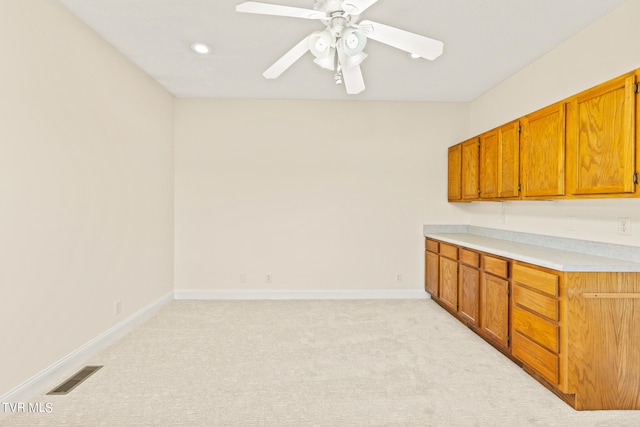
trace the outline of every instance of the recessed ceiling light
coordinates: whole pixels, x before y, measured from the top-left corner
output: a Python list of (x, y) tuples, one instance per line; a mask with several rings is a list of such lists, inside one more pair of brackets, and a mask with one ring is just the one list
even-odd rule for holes
[(207, 45), (203, 43), (192, 43), (190, 46), (193, 51), (200, 54), (205, 55), (211, 53), (211, 48)]

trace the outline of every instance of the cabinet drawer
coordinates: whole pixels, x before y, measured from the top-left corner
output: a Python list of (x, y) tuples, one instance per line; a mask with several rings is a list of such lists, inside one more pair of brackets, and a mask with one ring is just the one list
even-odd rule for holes
[(558, 341), (558, 335), (559, 328), (554, 324), (545, 320), (538, 316), (518, 307), (514, 307), (512, 320), (513, 324), (513, 330), (518, 332), (534, 341), (554, 353), (558, 353), (559, 349)]
[(514, 331), (512, 343), (512, 354), (521, 361), (535, 370), (548, 380), (555, 384), (559, 384), (559, 357), (555, 354), (543, 348), (519, 333)]
[(528, 287), (532, 288), (553, 296), (558, 296), (558, 291), (559, 277), (555, 274), (518, 264), (515, 264), (513, 268), (513, 280)]
[(514, 304), (524, 307), (552, 320), (557, 321), (559, 320), (559, 304), (558, 300), (552, 297), (533, 291), (518, 284), (514, 284), (513, 291)]
[(439, 253), (445, 257), (457, 260), (458, 258), (458, 248), (455, 246), (443, 243), (440, 243), (440, 249)]
[(505, 260), (492, 257), (484, 255), (483, 258), (484, 266), (483, 268), (485, 272), (504, 278), (508, 278), (508, 262)]
[(480, 262), (480, 257), (478, 253), (463, 248), (459, 248), (459, 260), (463, 263), (475, 267), (479, 267)]
[(439, 249), (439, 244), (437, 241), (429, 239), (426, 239), (426, 245), (425, 247), (427, 251), (438, 253)]

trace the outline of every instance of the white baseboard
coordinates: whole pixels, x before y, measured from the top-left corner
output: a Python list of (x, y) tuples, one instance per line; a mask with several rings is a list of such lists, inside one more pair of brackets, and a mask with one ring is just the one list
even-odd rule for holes
[[(174, 299), (173, 291), (136, 312), (114, 326), (31, 378), (6, 394), (0, 397), (0, 402), (24, 402), (54, 386), (53, 382), (57, 380), (67, 372), (70, 374), (76, 371), (87, 360), (97, 353), (116, 341), (141, 323), (149, 318), (163, 306)], [(4, 413), (0, 411), (0, 419)]]
[(349, 299), (354, 300), (361, 299), (430, 299), (429, 294), (420, 289), (354, 289), (350, 290), (177, 290), (174, 292), (176, 300), (309, 300), (332, 299)]

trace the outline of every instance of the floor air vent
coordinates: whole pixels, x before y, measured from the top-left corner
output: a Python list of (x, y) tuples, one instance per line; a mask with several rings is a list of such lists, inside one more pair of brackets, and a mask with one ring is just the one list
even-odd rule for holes
[(47, 395), (62, 395), (67, 394), (84, 381), (103, 366), (86, 366), (67, 380), (53, 390), (47, 393)]

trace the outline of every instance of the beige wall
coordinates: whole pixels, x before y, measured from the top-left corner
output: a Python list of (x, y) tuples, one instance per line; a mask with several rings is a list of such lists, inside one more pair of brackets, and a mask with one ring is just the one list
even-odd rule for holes
[[(173, 98), (55, 1), (50, 0), (4, 1), (0, 7), (0, 123), (0, 326), (0, 396), (66, 356), (134, 312), (172, 291), (172, 132)], [(122, 314), (114, 316), (114, 300), (122, 300)]]
[[(468, 106), (463, 104), (368, 102), (237, 101), (182, 99), (176, 101), (175, 216), (175, 289), (180, 290), (228, 290), (233, 289), (286, 290), (369, 289), (421, 289), (423, 280), (423, 248), (422, 227), (423, 223), (464, 222), (469, 220), (458, 207), (446, 203), (446, 148), (468, 132)], [(266, 274), (272, 274), (272, 283), (266, 283)], [(402, 274), (402, 283), (396, 283), (396, 274)]]
[[(637, 21), (640, 14), (640, 0), (631, 0), (499, 85), (473, 102), (471, 106), (470, 136), (475, 135), (632, 70), (640, 67), (640, 26)], [(507, 222), (502, 224), (499, 213), (501, 208), (500, 203), (475, 203), (460, 207), (471, 216), (471, 223), (475, 225), (630, 245), (640, 246), (640, 200), (602, 200), (535, 202), (506, 202)], [(617, 217), (631, 217), (633, 236), (621, 236), (617, 234)], [(573, 226), (567, 227), (567, 217), (572, 218)]]

